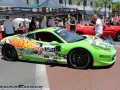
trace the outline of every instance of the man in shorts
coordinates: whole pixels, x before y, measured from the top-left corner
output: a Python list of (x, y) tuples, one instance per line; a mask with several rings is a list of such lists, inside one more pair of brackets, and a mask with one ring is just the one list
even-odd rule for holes
[(94, 25), (93, 28), (95, 28), (95, 33), (96, 31), (95, 38), (100, 38), (100, 37), (103, 33), (103, 27), (101, 19), (97, 16), (99, 15), (96, 15), (95, 13), (94, 18), (96, 21), (95, 27)]

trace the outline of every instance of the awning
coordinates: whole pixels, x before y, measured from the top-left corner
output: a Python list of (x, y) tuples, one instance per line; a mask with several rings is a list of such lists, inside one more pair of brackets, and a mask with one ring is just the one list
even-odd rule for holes
[(94, 15), (95, 14), (94, 11), (91, 11), (85, 10), (85, 13), (88, 15)]
[(78, 10), (78, 13), (82, 15), (87, 14), (82, 10)]

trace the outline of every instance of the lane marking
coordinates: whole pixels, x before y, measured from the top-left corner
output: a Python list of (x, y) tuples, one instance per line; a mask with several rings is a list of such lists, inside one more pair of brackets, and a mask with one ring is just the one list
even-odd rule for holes
[(49, 86), (47, 73), (46, 69), (46, 65), (38, 64), (36, 64), (36, 86), (43, 86), (42, 90), (50, 90)]

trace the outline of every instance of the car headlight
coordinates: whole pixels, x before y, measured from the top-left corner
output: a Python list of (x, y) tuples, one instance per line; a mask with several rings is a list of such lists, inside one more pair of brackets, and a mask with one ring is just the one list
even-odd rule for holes
[(93, 40), (92, 39), (89, 43), (92, 45), (99, 47), (103, 49), (106, 49), (108, 50), (112, 47), (110, 46), (112, 45), (108, 44), (104, 43), (106, 44), (98, 42)]

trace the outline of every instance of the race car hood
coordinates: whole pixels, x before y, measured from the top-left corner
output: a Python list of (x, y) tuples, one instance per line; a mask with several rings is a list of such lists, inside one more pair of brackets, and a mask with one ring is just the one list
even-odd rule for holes
[(114, 43), (115, 44), (113, 40), (111, 39), (113, 38), (107, 38), (106, 40), (100, 39), (102, 38), (92, 39), (95, 37), (91, 35), (83, 35), (83, 36), (87, 37), (86, 40), (89, 44), (103, 49), (108, 51), (108, 50), (112, 52), (112, 53), (116, 53), (116, 51), (114, 47)]

